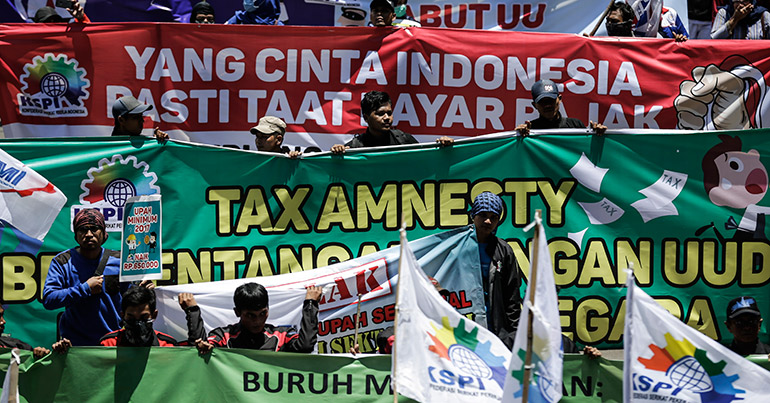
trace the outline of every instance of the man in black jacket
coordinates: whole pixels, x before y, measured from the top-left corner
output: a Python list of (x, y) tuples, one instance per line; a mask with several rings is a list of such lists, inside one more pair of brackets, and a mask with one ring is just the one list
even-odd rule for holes
[(472, 206), (471, 215), (476, 231), (476, 237), (479, 244), (479, 251), (487, 317), (487, 328), (494, 333), (505, 343), (508, 348), (512, 348), (521, 310), (522, 299), (519, 289), (521, 285), (521, 273), (511, 248), (504, 239), (498, 238), (495, 234), (503, 209), (503, 203), (500, 197), (490, 192), (483, 192), (476, 197)]
[[(368, 126), (366, 132), (357, 135), (350, 141), (344, 145), (338, 144), (332, 146), (331, 152), (338, 155), (344, 154), (346, 149), (353, 148), (357, 148), (387, 146), (419, 143), (411, 134), (392, 128), (393, 118), (393, 111), (391, 99), (387, 93), (379, 91), (370, 91), (365, 94), (361, 102), (361, 112), (364, 119)], [(443, 136), (435, 141), (442, 146), (447, 146), (452, 145), (454, 140), (446, 136)]]
[[(571, 128), (586, 128), (585, 124), (578, 119), (561, 116), (560, 107), (562, 98), (557, 84), (546, 78), (535, 83), (532, 87), (531, 91), (533, 100), (532, 105), (538, 111), (539, 117), (532, 121), (527, 121), (517, 126), (516, 129), (522, 136), (528, 136), (530, 129), (548, 129)], [(606, 131), (607, 127), (601, 124), (594, 122), (590, 122), (590, 127), (596, 134), (603, 135)]]
[(727, 319), (725, 323), (729, 332), (734, 336), (732, 343), (726, 347), (736, 353), (745, 356), (753, 354), (766, 354), (770, 353), (770, 346), (759, 341), (759, 333), (761, 328), (762, 318), (756, 301), (753, 297), (747, 296), (743, 296), (734, 299), (729, 302), (727, 306)]

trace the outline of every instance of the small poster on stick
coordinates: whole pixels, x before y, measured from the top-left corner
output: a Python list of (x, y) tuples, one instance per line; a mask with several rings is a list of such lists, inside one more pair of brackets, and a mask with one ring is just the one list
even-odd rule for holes
[(128, 198), (125, 205), (122, 235), (120, 276), (120, 282), (129, 281), (162, 279), (161, 242), (161, 195), (144, 195)]

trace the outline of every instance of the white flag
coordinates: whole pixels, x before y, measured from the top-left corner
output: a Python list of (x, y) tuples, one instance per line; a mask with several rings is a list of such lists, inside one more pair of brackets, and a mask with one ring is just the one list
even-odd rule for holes
[(67, 200), (65, 195), (49, 181), (4, 151), (0, 149), (0, 219), (4, 220), (28, 236), (42, 241)]
[(624, 402), (650, 402), (673, 401), (685, 403), (718, 402), (730, 402), (738, 400), (746, 402), (770, 402), (770, 372), (749, 361), (677, 319), (634, 283), (633, 276), (629, 275), (627, 282), (627, 303), (624, 334)]
[(18, 383), (18, 367), (20, 363), (20, 358), (18, 349), (14, 348), (11, 352), (10, 364), (9, 364), (6, 375), (4, 380), (2, 394), (0, 394), (0, 403), (19, 402)]
[(656, 37), (660, 26), (663, 1), (661, 0), (626, 0), (633, 9), (636, 17), (636, 19), (633, 30), (636, 36), (647, 37)]
[(514, 341), (511, 360), (505, 386), (504, 401), (509, 402), (522, 401), (525, 357), (527, 348), (528, 317), (532, 315), (532, 332), (533, 337), (532, 350), (532, 361), (533, 368), (529, 379), (528, 402), (558, 402), (562, 396), (562, 381), (563, 359), (562, 337), (554, 275), (546, 236), (541, 221), (537, 217), (536, 222), (538, 229), (538, 255), (536, 266), (531, 269), (536, 272), (535, 296), (534, 305), (529, 304), (532, 287), (527, 287), (525, 300)]
[(398, 393), (421, 402), (496, 402), (501, 400), (507, 363), (510, 358), (510, 353), (502, 342), (494, 334), (461, 315), (441, 297), (420, 267), (406, 240), (405, 231), (401, 230), (401, 252), (396, 309), (397, 315), (392, 371)]

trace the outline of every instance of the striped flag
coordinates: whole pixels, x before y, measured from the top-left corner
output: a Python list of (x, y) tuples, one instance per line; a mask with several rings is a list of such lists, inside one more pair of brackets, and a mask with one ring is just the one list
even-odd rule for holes
[(663, 2), (662, 0), (627, 0), (627, 3), (631, 6), (635, 13), (636, 19), (633, 29), (635, 35), (641, 37), (656, 37), (660, 25)]
[(0, 219), (8, 223), (30, 237), (42, 241), (50, 229), (55, 219), (65, 204), (67, 199), (65, 195), (49, 181), (4, 151), (0, 149)]

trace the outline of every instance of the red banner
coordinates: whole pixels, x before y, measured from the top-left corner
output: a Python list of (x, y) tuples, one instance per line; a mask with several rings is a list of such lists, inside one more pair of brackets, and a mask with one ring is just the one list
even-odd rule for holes
[(144, 127), (160, 126), (174, 137), (215, 144), (254, 145), (248, 130), (263, 115), (281, 116), (288, 124), (287, 144), (314, 145), (324, 149), (362, 130), (359, 103), (363, 93), (374, 89), (387, 91), (393, 99), (394, 119), (399, 129), (420, 136), (471, 136), (514, 129), (517, 124), (536, 118), (529, 90), (536, 80), (547, 78), (561, 84), (563, 115), (600, 122), (612, 128), (650, 128), (723, 129), (770, 126), (770, 109), (764, 76), (770, 71), (770, 50), (763, 41), (692, 40), (681, 44), (671, 40), (591, 37), (561, 34), (475, 31), (430, 28), (284, 27), (128, 23), (122, 24), (54, 25), (0, 25), (1, 117), (7, 137), (44, 136), (108, 135), (112, 127), (111, 104), (120, 96), (130, 94), (153, 106)]

